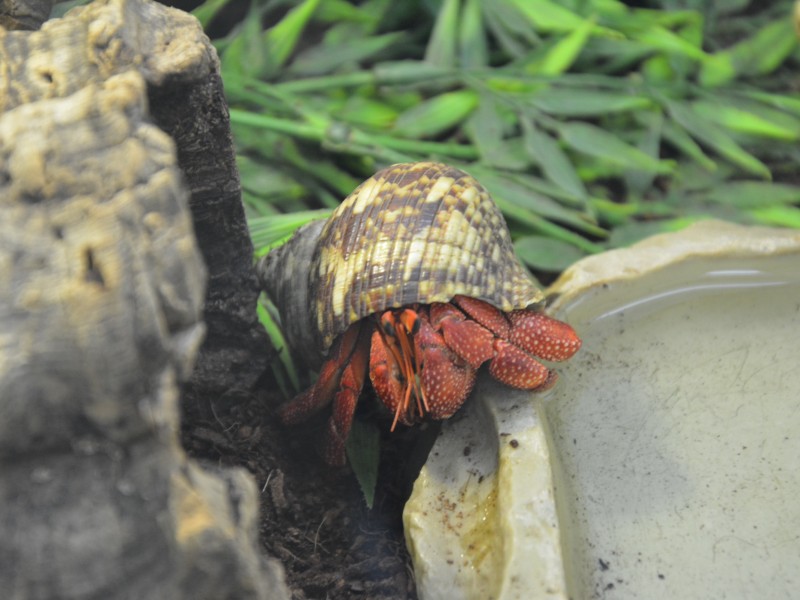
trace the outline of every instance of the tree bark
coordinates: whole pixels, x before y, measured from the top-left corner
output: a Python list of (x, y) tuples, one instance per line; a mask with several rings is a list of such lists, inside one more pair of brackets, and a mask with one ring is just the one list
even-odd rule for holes
[[(80, 8), (33, 31), (6, 32), (0, 46), (0, 246), (0, 506), (0, 598), (288, 598), (281, 568), (257, 552), (257, 490), (244, 470), (204, 470), (186, 457), (178, 441), (179, 384), (186, 380), (195, 407), (232, 388), (251, 386), (263, 367), (267, 345), (255, 326), (256, 285), (215, 53), (193, 17), (145, 0), (106, 0)], [(197, 358), (204, 331), (203, 309), (209, 334)]]

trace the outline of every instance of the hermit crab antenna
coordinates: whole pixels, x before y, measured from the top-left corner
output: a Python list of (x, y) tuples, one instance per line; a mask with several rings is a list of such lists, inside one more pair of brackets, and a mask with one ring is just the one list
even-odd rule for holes
[(417, 407), (421, 417), (430, 411), (424, 389), (419, 380), (418, 375), (421, 371), (420, 358), (411, 339), (420, 330), (420, 315), (416, 310), (408, 309), (404, 309), (398, 314), (398, 319), (404, 329), (403, 334), (406, 338), (406, 343), (408, 347), (408, 354), (413, 357), (414, 361), (413, 372), (411, 373), (414, 384), (415, 395), (417, 402)]
[(397, 405), (390, 431), (394, 431), (400, 415), (408, 410), (414, 375), (413, 367), (410, 354), (411, 350), (402, 321), (398, 322), (395, 315), (389, 311), (380, 316), (378, 329), (404, 379), (405, 390), (403, 402)]

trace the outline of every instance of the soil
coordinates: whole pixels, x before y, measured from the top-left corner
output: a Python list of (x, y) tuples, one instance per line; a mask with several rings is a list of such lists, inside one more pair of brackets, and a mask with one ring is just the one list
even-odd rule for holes
[[(426, 452), (418, 449), (420, 439), (435, 436), (435, 429), (398, 431), (388, 436), (389, 423), (379, 428), (386, 433), (381, 443), (381, 462), (373, 509), (368, 509), (351, 468), (331, 468), (322, 461), (315, 442), (320, 439), (325, 414), (301, 426), (286, 428), (279, 424), (274, 409), (284, 400), (265, 385), (256, 394), (243, 392), (217, 399), (208, 411), (195, 411), (184, 422), (182, 435), (184, 447), (195, 458), (215, 465), (244, 467), (253, 475), (261, 492), (261, 540), (267, 553), (283, 562), (293, 600), (368, 598), (372, 600), (403, 600), (417, 598), (411, 563), (405, 545), (402, 524), (402, 509)], [(410, 455), (424, 456), (410, 469), (405, 458)], [(360, 412), (374, 400), (368, 397), (361, 400)], [(196, 415), (205, 412), (214, 415), (210, 421)]]

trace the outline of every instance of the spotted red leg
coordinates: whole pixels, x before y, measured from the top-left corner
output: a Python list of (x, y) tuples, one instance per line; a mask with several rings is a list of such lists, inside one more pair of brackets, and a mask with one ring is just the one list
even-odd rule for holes
[(476, 367), (490, 358), (489, 373), (496, 379), (514, 388), (544, 390), (555, 384), (558, 375), (533, 357), (555, 361), (566, 360), (580, 348), (580, 340), (572, 328), (566, 324), (531, 310), (517, 310), (507, 314), (488, 304), (476, 299), (457, 295), (452, 302), (469, 316), (470, 321), (458, 310), (451, 308), (436, 309), (442, 329), (449, 346)]
[(326, 406), (333, 400), (333, 413), (328, 422), (325, 438), (323, 442), (323, 452), (328, 463), (334, 465), (343, 465), (345, 461), (344, 443), (347, 438), (359, 395), (363, 386), (369, 353), (369, 328), (361, 323), (356, 323), (346, 330), (334, 345), (330, 357), (322, 366), (316, 383), (305, 392), (297, 396), (279, 408), (278, 413), (284, 424), (296, 424), (305, 420)]
[(581, 340), (573, 328), (568, 324), (539, 313), (527, 310), (515, 310), (507, 314), (508, 319), (511, 324), (511, 332), (508, 338), (509, 342), (531, 354), (546, 360), (555, 361), (563, 361), (574, 355), (581, 348)]

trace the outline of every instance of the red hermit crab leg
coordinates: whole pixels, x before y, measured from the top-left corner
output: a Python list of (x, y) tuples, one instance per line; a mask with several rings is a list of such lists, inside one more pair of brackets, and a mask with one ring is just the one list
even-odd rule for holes
[(285, 424), (294, 424), (303, 421), (329, 404), (339, 388), (342, 375), (359, 346), (360, 332), (363, 327), (359, 324), (354, 324), (338, 338), (331, 352), (331, 356), (322, 366), (316, 383), (307, 390), (279, 408), (278, 414)]

